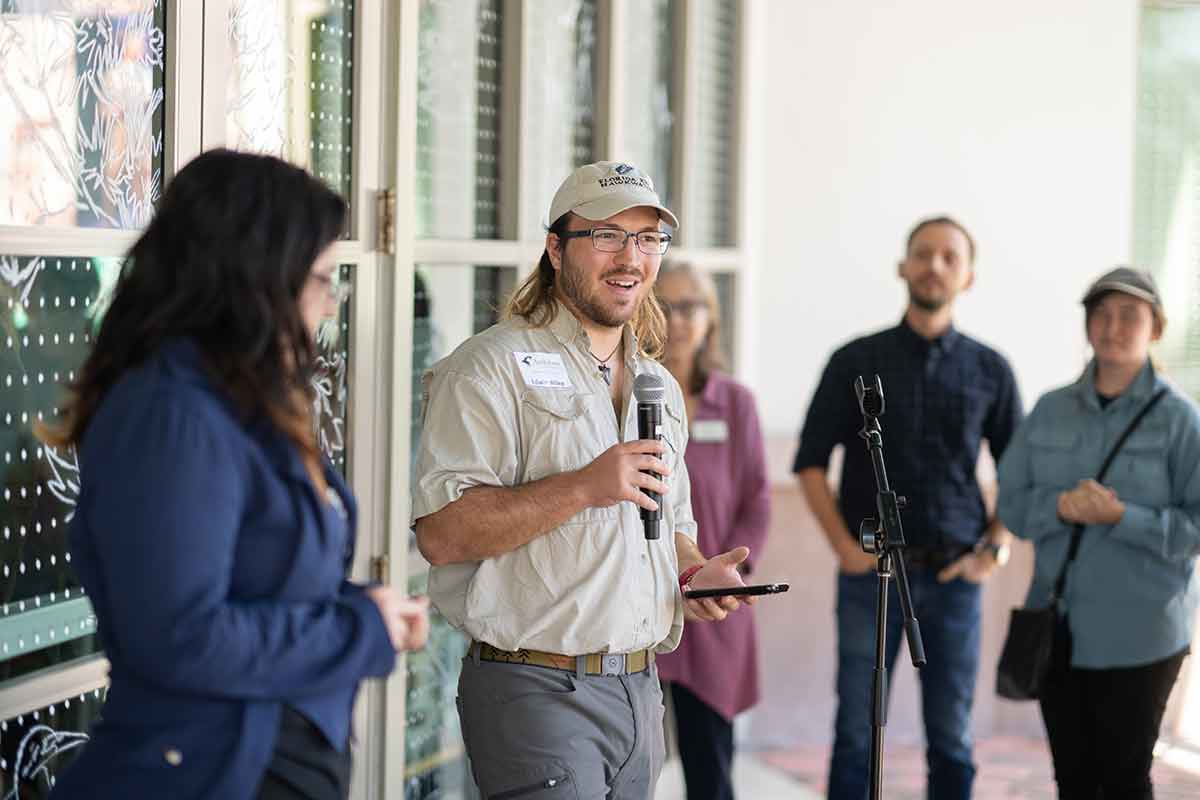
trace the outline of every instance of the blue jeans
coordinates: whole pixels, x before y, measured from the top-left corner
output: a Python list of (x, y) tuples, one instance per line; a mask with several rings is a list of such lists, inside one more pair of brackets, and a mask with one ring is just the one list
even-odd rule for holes
[[(919, 623), (928, 664), (919, 671), (927, 746), (928, 800), (968, 800), (976, 770), (972, 758), (973, 742), (969, 725), (978, 667), (981, 635), (981, 587), (959, 579), (940, 585), (933, 570), (909, 569), (909, 575), (914, 611)], [(870, 746), (872, 735), (871, 700), (875, 653), (877, 576), (872, 572), (862, 576), (839, 574), (837, 612), (838, 634), (838, 707), (828, 793), (829, 800), (864, 800), (868, 795)], [(903, 634), (899, 601), (894, 580), (889, 584), (886, 660), (890, 681)]]

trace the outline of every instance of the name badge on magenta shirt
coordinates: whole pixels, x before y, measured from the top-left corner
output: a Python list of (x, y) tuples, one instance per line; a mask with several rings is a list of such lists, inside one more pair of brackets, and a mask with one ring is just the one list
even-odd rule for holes
[(691, 441), (702, 443), (720, 443), (728, 440), (729, 433), (727, 423), (719, 418), (709, 420), (695, 420), (691, 426), (690, 437)]

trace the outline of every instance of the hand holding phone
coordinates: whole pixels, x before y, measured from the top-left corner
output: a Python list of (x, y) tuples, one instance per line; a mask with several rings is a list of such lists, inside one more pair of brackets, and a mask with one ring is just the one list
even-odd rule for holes
[(738, 597), (771, 594), (787, 592), (791, 586), (787, 583), (772, 583), (744, 586), (733, 586), (704, 589), (694, 589), (685, 591), (683, 596), (687, 599), (694, 599), (730, 596)]

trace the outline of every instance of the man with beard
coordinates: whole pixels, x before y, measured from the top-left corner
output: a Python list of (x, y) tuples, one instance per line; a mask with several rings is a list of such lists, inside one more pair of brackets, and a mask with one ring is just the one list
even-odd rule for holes
[[(698, 550), (684, 458), (688, 434), (682, 391), (667, 370), (653, 360), (665, 341), (665, 319), (650, 291), (672, 237), (662, 225), (678, 226), (676, 218), (660, 201), (649, 178), (629, 163), (601, 162), (580, 167), (562, 183), (551, 204), (545, 249), (535, 272), (516, 290), (503, 322), (470, 339), (425, 374), (425, 423), (415, 468), (412, 513), (419, 549), (431, 564), (429, 593), (440, 613), (472, 639), (460, 678), (458, 704), (464, 739), (477, 784), (486, 797), (532, 797), (559, 790), (575, 797), (651, 798), (664, 755), (661, 695), (653, 655), (676, 647), (686, 618), (717, 621), (740, 605), (733, 597), (685, 601), (681, 589), (743, 585), (736, 567), (749, 555), (744, 546), (707, 560)], [(648, 372), (665, 386), (662, 442), (639, 440), (633, 379)], [(642, 489), (661, 493), (661, 537), (647, 539), (638, 509), (659, 507)]]
[[(876, 623), (876, 558), (860, 549), (856, 534), (861, 519), (876, 515), (876, 485), (869, 455), (858, 433), (863, 424), (853, 388), (855, 377), (881, 376), (888, 410), (882, 424), (890, 485), (909, 500), (903, 515), (912, 598), (928, 661), (920, 673), (927, 748), (929, 797), (950, 800), (970, 797), (975, 771), (969, 722), (980, 652), (981, 584), (1008, 559), (1010, 534), (987, 509), (975, 472), (982, 439), (998, 462), (1021, 419), (1021, 404), (1011, 367), (999, 353), (954, 329), (952, 322), (954, 300), (974, 282), (975, 244), (965, 227), (949, 217), (921, 220), (910, 232), (898, 275), (908, 286), (909, 302), (900, 325), (853, 341), (832, 354), (807, 414), (793, 468), (810, 505), (839, 562), (837, 609), (838, 642), (837, 711), (828, 796), (837, 800), (862, 800), (867, 796)], [(902, 621), (898, 603), (889, 603), (886, 659), (890, 670), (897, 656)], [(837, 499), (825, 477), (832, 449), (839, 444), (845, 448)]]

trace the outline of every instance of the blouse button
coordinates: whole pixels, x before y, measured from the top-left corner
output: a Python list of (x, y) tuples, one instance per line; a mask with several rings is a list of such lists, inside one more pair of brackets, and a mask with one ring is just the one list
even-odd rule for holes
[(164, 758), (167, 763), (172, 766), (178, 766), (182, 763), (183, 757), (181, 751), (175, 748), (169, 748), (164, 751)]

